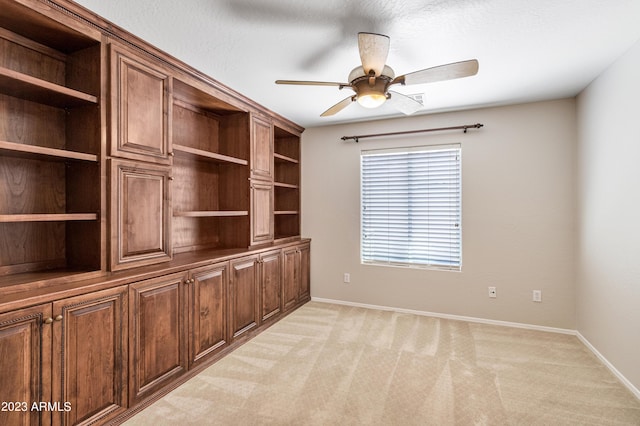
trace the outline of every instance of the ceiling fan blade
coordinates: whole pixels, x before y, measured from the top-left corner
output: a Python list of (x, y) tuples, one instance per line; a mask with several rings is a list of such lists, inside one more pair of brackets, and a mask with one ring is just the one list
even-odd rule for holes
[(373, 70), (376, 77), (381, 75), (385, 65), (388, 56), (390, 40), (388, 36), (379, 34), (372, 33), (360, 32), (358, 35), (358, 44), (361, 61), (366, 74), (368, 74)]
[(352, 103), (355, 99), (355, 95), (348, 97), (339, 102), (328, 109), (319, 116), (323, 117), (330, 116), (334, 115), (342, 110)]
[(406, 115), (410, 115), (420, 110), (423, 106), (421, 103), (406, 95), (393, 91), (388, 92), (392, 95), (388, 100), (392, 106), (401, 112)]
[(434, 67), (399, 76), (394, 79), (391, 84), (399, 83), (405, 85), (418, 84), (422, 84), (461, 78), (475, 75), (478, 71), (479, 65), (477, 59), (462, 61)]
[(331, 82), (317, 81), (309, 81), (287, 80), (276, 80), (275, 82), (276, 84), (295, 85), (304, 85), (327, 86), (337, 86), (341, 88), (346, 87), (350, 87), (350, 83)]

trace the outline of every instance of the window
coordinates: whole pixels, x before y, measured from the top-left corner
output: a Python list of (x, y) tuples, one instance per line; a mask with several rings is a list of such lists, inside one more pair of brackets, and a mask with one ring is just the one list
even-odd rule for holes
[(362, 151), (361, 157), (361, 258), (363, 263), (408, 266), (427, 266), (457, 270), (461, 269), (461, 154), (460, 145), (390, 150)]

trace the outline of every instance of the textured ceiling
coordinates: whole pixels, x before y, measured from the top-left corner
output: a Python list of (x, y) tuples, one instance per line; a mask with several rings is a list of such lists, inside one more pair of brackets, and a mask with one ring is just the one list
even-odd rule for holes
[(640, 0), (323, 0), (183, 0), (77, 0), (80, 4), (268, 108), (306, 127), (400, 115), (387, 105), (370, 111), (354, 103), (334, 117), (318, 117), (327, 108), (351, 94), (349, 89), (339, 90), (335, 87), (287, 86), (274, 85), (275, 79), (346, 81), (350, 70), (358, 65), (357, 33), (361, 31), (382, 33), (392, 37), (388, 63), (398, 75), (442, 64), (476, 58), (480, 64), (479, 73), (473, 77), (424, 85), (394, 86), (394, 90), (405, 94), (424, 93), (424, 108), (416, 114), (447, 110), (533, 101), (574, 96), (587, 85), (640, 38)]

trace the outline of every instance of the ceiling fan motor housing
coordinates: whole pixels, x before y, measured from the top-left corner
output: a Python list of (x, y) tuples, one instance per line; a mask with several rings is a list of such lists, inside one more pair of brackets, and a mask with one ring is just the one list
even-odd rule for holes
[(388, 89), (394, 77), (394, 72), (390, 67), (385, 66), (383, 72), (380, 76), (376, 77), (372, 74), (366, 74), (362, 67), (357, 67), (350, 73), (349, 78), (351, 87), (356, 93), (356, 98), (362, 106), (370, 108), (375, 108), (389, 98)]

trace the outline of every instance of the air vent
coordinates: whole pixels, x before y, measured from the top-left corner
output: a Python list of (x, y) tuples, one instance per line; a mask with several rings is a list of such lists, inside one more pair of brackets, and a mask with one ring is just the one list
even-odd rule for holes
[(423, 98), (424, 94), (422, 93), (418, 93), (420, 94), (412, 94), (406, 95), (409, 97), (420, 103), (422, 105), (424, 105)]

